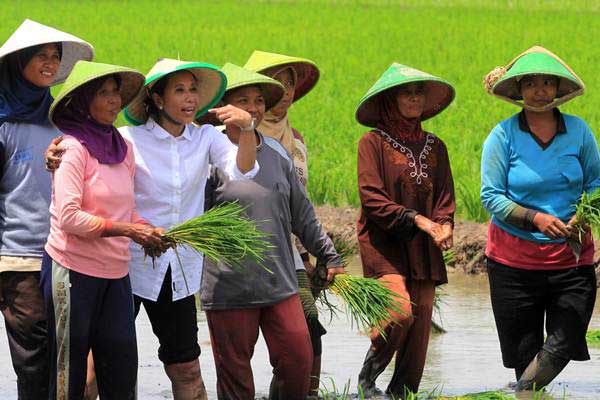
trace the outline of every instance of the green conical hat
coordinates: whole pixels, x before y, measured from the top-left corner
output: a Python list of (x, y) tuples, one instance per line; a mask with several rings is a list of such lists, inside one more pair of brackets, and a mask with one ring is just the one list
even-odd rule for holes
[(294, 70), (296, 79), (295, 88), (294, 102), (306, 95), (315, 86), (319, 79), (320, 75), (319, 69), (313, 61), (307, 59), (266, 52), (255, 50), (250, 57), (244, 66), (248, 70), (265, 74), (272, 77), (284, 69), (290, 67)]
[(127, 106), (138, 93), (144, 82), (144, 77), (142, 73), (133, 69), (121, 66), (84, 61), (78, 61), (59, 92), (55, 98), (49, 110), (49, 120), (54, 124), (53, 116), (56, 110), (61, 107), (65, 106), (70, 99), (75, 90), (83, 86), (93, 80), (104, 76), (116, 74), (121, 77), (120, 91), (122, 102), (122, 107)]
[(413, 82), (423, 82), (425, 86), (426, 96), (426, 102), (423, 114), (421, 120), (426, 120), (436, 115), (445, 109), (453, 100), (455, 96), (455, 90), (447, 81), (429, 74), (401, 64), (393, 63), (384, 73), (361, 100), (355, 114), (357, 121), (362, 124), (371, 127), (375, 127), (380, 120), (381, 94), (389, 89)]
[(185, 70), (191, 72), (199, 83), (200, 108), (196, 115), (197, 119), (220, 100), (226, 88), (227, 80), (224, 74), (215, 66), (209, 63), (184, 61), (165, 58), (158, 60), (146, 76), (145, 87), (124, 111), (125, 117), (131, 124), (138, 125), (145, 123), (148, 118), (145, 101), (149, 95), (149, 91), (157, 81), (171, 73), (178, 71)]
[[(224, 95), (232, 90), (247, 86), (258, 86), (265, 100), (265, 109), (269, 110), (279, 102), (284, 95), (285, 89), (281, 83), (269, 77), (246, 69), (231, 63), (227, 63), (221, 69), (227, 78), (227, 86)], [(205, 124), (220, 125), (221, 123), (214, 115), (209, 113), (196, 120), (199, 124)]]
[[(584, 83), (567, 64), (556, 55), (541, 46), (534, 46), (513, 59), (506, 67), (498, 67), (488, 74), (485, 79), (486, 88), (490, 94), (516, 105), (535, 111), (542, 111), (554, 108), (563, 103), (584, 93), (585, 87)], [(549, 75), (557, 77), (559, 81), (557, 96), (553, 102), (543, 107), (532, 107), (523, 103), (518, 84), (521, 78), (527, 75)]]

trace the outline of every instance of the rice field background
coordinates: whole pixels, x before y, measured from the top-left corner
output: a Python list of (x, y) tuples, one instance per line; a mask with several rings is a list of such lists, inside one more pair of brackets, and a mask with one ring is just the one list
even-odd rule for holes
[(521, 51), (535, 44), (544, 46), (561, 55), (588, 85), (586, 94), (562, 107), (563, 111), (582, 116), (598, 135), (600, 131), (600, 75), (597, 71), (600, 63), (600, 1), (499, 1), (448, 0), (394, 1), (179, 1), (174, 2), (158, 1), (94, 2), (0, 1), (0, 37), (3, 42), (25, 17), (54, 26), (90, 41), (96, 47), (96, 61), (132, 66), (146, 73), (158, 57), (166, 57), (206, 61), (221, 66), (227, 61), (242, 65), (255, 49), (311, 58), (318, 64), (322, 73), (320, 82), (312, 93), (294, 106), (291, 112), (292, 123), (304, 135), (309, 148), (309, 191), (314, 203), (337, 205), (358, 205), (356, 182), (356, 149), (358, 140), (366, 130), (355, 121), (354, 112), (359, 99), (394, 60), (443, 77), (453, 83), (457, 91), (456, 101), (442, 114), (423, 125), (439, 136), (448, 144), (457, 192), (460, 217), (480, 221), (488, 219), (479, 202), (479, 166), (481, 145), (494, 124), (519, 110), (486, 94), (482, 87), (482, 77), (495, 66), (505, 64)]

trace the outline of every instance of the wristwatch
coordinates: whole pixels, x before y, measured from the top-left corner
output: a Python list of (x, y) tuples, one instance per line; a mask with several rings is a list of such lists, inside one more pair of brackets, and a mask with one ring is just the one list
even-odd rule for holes
[(256, 127), (256, 119), (254, 118), (252, 118), (252, 121), (249, 127), (243, 128), (245, 127), (240, 128), (242, 132), (243, 131), (247, 132), (251, 131), (254, 131)]

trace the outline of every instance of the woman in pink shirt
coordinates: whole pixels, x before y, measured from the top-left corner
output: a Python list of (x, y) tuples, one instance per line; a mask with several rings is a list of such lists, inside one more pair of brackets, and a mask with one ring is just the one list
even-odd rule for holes
[(49, 346), (51, 359), (50, 399), (83, 399), (86, 380), (86, 359), (91, 348), (94, 352), (99, 393), (102, 398), (121, 399), (135, 399), (137, 372), (137, 352), (131, 287), (128, 274), (129, 248), (130, 239), (144, 246), (161, 244), (162, 229), (147, 224), (136, 212), (133, 188), (135, 165), (131, 146), (113, 126), (119, 112), (138, 92), (144, 81), (144, 75), (128, 68), (88, 62), (78, 62), (50, 109), (49, 119), (65, 136), (62, 146), (66, 149), (61, 166), (54, 174), (51, 207), (51, 228), (42, 265), (42, 283), (48, 317)]

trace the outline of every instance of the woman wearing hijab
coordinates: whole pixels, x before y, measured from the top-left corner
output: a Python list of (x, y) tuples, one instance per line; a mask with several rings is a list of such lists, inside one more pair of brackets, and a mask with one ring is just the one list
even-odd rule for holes
[(5, 323), (13, 366), (17, 376), (18, 399), (39, 399), (48, 397), (48, 363), (46, 325), (43, 297), (39, 287), (39, 278), (44, 245), (50, 229), (50, 217), (48, 209), (50, 203), (51, 183), (50, 175), (44, 170), (43, 154), (45, 146), (58, 132), (50, 124), (47, 116), (52, 100), (50, 86), (63, 82), (77, 59), (92, 59), (94, 50), (87, 42), (68, 34), (26, 19), (0, 49), (0, 201), (3, 205), (0, 211), (0, 230), (2, 234), (0, 241), (0, 305)]
[[(120, 133), (132, 143), (136, 163), (135, 186), (135, 198), (138, 212), (147, 221), (166, 229), (204, 213), (204, 192), (210, 164), (217, 166), (233, 180), (247, 180), (255, 176), (259, 169), (255, 159), (256, 150), (253, 138), (254, 121), (248, 113), (232, 106), (211, 109), (220, 99), (225, 89), (226, 81), (224, 74), (216, 67), (206, 63), (164, 59), (159, 60), (148, 73), (144, 88), (125, 110), (125, 118), (134, 125), (120, 128)], [(143, 250), (133, 243), (130, 249), (132, 256), (129, 264), (136, 316), (143, 304), (159, 342), (158, 355), (172, 384), (173, 395), (176, 400), (194, 398), (206, 399), (206, 392), (200, 371), (195, 294), (199, 291), (203, 260), (193, 249), (178, 249), (177, 255), (172, 248), (154, 260), (155, 268), (148, 267)], [(197, 126), (191, 122), (208, 111), (219, 121), (225, 121), (241, 132), (239, 147), (235, 146), (211, 125)], [(47, 150), (49, 155), (58, 149), (52, 146)], [(48, 156), (49, 160), (59, 161), (57, 157)]]
[(481, 165), (481, 199), (484, 206), (493, 216), (489, 228), (486, 252), (492, 306), (496, 322), (504, 366), (515, 369), (517, 391), (547, 386), (571, 360), (581, 361), (590, 359), (586, 341), (586, 334), (596, 298), (596, 280), (594, 270), (594, 243), (588, 228), (579, 242), (579, 232), (572, 226), (576, 222), (575, 205), (583, 194), (590, 194), (600, 187), (600, 158), (595, 138), (589, 126), (578, 117), (561, 113), (557, 107), (584, 92), (584, 84), (571, 68), (555, 54), (539, 46), (535, 46), (518, 56), (505, 67), (493, 70), (485, 79), (486, 89), (490, 94), (521, 107), (521, 112), (499, 123), (490, 133), (484, 144)]
[[(280, 142), (292, 158), (296, 173), (305, 189), (308, 182), (308, 152), (302, 136), (297, 130), (292, 127), (288, 119), (288, 111), (291, 105), (303, 97), (312, 90), (318, 81), (320, 73), (314, 62), (301, 58), (259, 51), (254, 51), (243, 68), (263, 74), (276, 80), (284, 86), (285, 91), (281, 100), (272, 108), (267, 110), (258, 128), (263, 135), (273, 138)], [(313, 350), (313, 364), (311, 372), (311, 383), (310, 392), (311, 396), (317, 396), (320, 383), (320, 378), (322, 347), (322, 336), (327, 332), (318, 319), (318, 311), (310, 284), (309, 275), (314, 276), (314, 268), (310, 262), (309, 254), (299, 241), (295, 238), (294, 258), (302, 303), (310, 333)]]
[(421, 123), (443, 111), (454, 99), (454, 89), (445, 80), (394, 62), (362, 99), (356, 112), (356, 119), (362, 124), (373, 128), (361, 138), (358, 148), (358, 181), (361, 210), (357, 231), (364, 276), (379, 279), (395, 292), (402, 306), (402, 314), (393, 312), (394, 318), (385, 328), (386, 339), (374, 330), (370, 335), (371, 344), (359, 376), (359, 384), (367, 398), (381, 393), (374, 383), (395, 355), (394, 373), (386, 391), (391, 396), (404, 397), (406, 389), (417, 393), (423, 371), (427, 350), (435, 287), (448, 282), (442, 252), (452, 247), (453, 218), (455, 207), (453, 181), (446, 146), (438, 136), (423, 130)]
[(62, 145), (65, 150), (61, 167), (54, 172), (51, 212), (51, 227), (42, 266), (42, 283), (48, 319), (51, 362), (50, 399), (82, 399), (85, 390), (87, 355), (93, 349), (99, 391), (101, 398), (135, 399), (137, 356), (133, 300), (128, 272), (130, 238), (141, 245), (162, 247), (161, 236), (163, 230), (150, 225), (136, 213), (133, 190), (134, 158), (132, 148), (113, 126), (119, 112), (137, 94), (143, 83), (144, 75), (132, 69), (111, 65), (79, 61), (50, 108), (49, 119), (65, 135)]
[[(266, 341), (273, 370), (269, 399), (304, 400), (308, 394), (313, 353), (311, 347), (309, 333), (298, 290), (291, 236), (292, 231), (310, 251), (326, 261), (330, 281), (336, 273), (343, 273), (344, 269), (331, 241), (322, 228), (295, 172), (291, 158), (279, 142), (254, 130), (253, 140), (261, 170), (251, 181), (232, 181), (217, 168), (213, 172), (207, 192), (208, 203), (213, 205), (230, 202), (238, 202), (244, 206), (248, 218), (255, 221), (272, 245), (271, 254), (265, 258), (263, 267), (269, 268), (270, 272), (250, 261), (244, 263), (246, 273), (235, 270), (226, 265), (214, 265), (208, 262), (202, 276), (201, 302), (207, 316), (217, 373), (217, 390), (219, 399), (240, 400), (254, 398), (255, 393), (250, 361), (260, 328)], [(228, 85), (222, 101), (226, 104), (243, 109), (252, 115), (259, 127), (266, 110), (271, 109), (283, 96), (283, 86), (274, 80), (232, 64), (227, 64), (222, 68), (227, 77)], [(240, 143), (239, 132), (226, 122), (224, 131), (233, 143)]]

